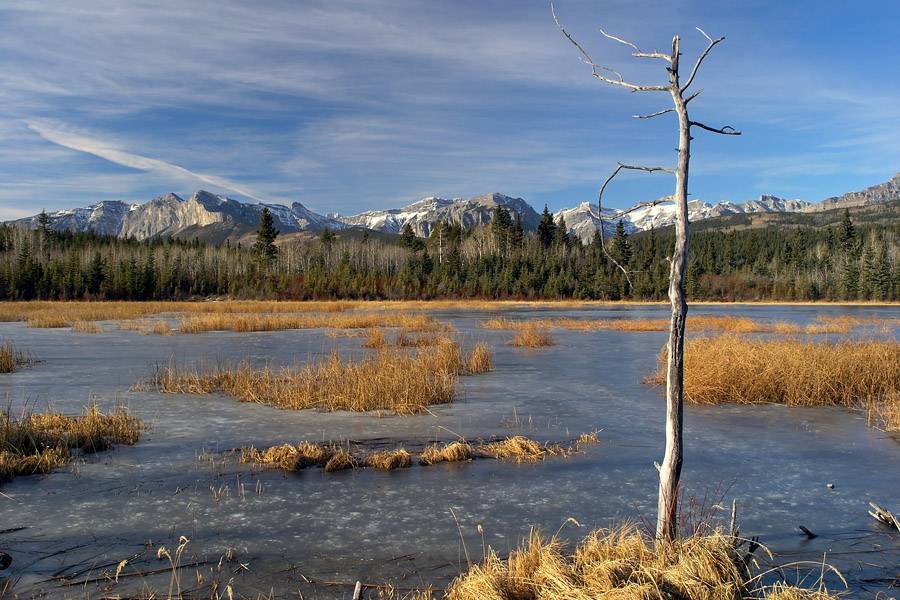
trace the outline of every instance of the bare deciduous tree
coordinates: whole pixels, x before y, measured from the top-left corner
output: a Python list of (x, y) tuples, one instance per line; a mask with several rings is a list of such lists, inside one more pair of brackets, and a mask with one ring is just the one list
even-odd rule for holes
[[(667, 350), (666, 393), (666, 442), (663, 463), (656, 465), (659, 472), (659, 490), (656, 534), (658, 539), (671, 540), (676, 537), (676, 521), (679, 483), (683, 458), (683, 353), (686, 317), (688, 310), (685, 287), (689, 242), (689, 225), (687, 204), (691, 133), (694, 127), (713, 133), (725, 135), (741, 135), (732, 126), (714, 127), (689, 119), (688, 104), (699, 95), (701, 91), (689, 92), (702, 64), (714, 47), (723, 41), (724, 37), (713, 39), (698, 27), (699, 31), (709, 43), (696, 60), (685, 82), (681, 82), (680, 59), (680, 37), (673, 37), (671, 53), (655, 51), (645, 53), (636, 44), (599, 30), (604, 37), (631, 48), (633, 57), (667, 62), (668, 84), (646, 85), (629, 82), (616, 70), (597, 64), (581, 44), (564, 28), (551, 4), (552, 15), (561, 32), (577, 49), (583, 62), (590, 66), (593, 76), (603, 82), (635, 92), (669, 92), (674, 106), (647, 115), (635, 115), (635, 119), (649, 119), (672, 113), (677, 114), (679, 138), (677, 166), (673, 168), (620, 164), (604, 182), (598, 193), (598, 208), (602, 226), (602, 204), (604, 192), (613, 179), (624, 170), (670, 173), (675, 177), (675, 190), (672, 196), (639, 205), (629, 210), (673, 200), (676, 209), (675, 246), (670, 262), (669, 298), (671, 303), (671, 319)], [(608, 257), (628, 277), (627, 267), (616, 262), (607, 252)], [(615, 216), (620, 217), (631, 211), (625, 211)]]

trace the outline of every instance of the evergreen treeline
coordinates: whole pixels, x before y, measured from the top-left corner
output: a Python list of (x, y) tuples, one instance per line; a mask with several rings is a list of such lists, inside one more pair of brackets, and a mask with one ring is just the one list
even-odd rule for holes
[[(457, 226), (438, 224), (428, 239), (417, 238), (408, 226), (394, 244), (373, 239), (343, 239), (326, 230), (317, 239), (274, 244), (278, 233), (264, 210), (254, 246), (216, 246), (167, 239), (141, 242), (93, 234), (52, 231), (45, 222), (34, 231), (0, 225), (0, 299), (176, 299), (211, 296), (286, 298), (505, 298), (664, 299), (668, 284), (668, 256), (675, 242), (670, 229), (627, 236), (620, 223), (615, 235), (605, 240), (607, 253), (630, 272), (627, 279), (602, 249), (598, 234), (588, 246), (569, 238), (564, 223), (555, 222), (546, 207), (538, 231), (527, 234), (505, 209), (499, 209), (491, 225), (465, 230)], [(705, 230), (692, 235), (687, 290), (692, 299), (729, 300), (900, 300), (900, 225), (869, 225), (856, 227), (846, 213), (842, 224), (831, 228), (751, 229), (737, 231)]]

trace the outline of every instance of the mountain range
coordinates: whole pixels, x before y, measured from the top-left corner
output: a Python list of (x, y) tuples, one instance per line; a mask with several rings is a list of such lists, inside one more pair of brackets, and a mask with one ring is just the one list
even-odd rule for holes
[[(170, 192), (144, 203), (131, 204), (120, 201), (104, 201), (87, 207), (48, 212), (50, 226), (55, 229), (104, 234), (141, 239), (169, 236), (185, 239), (198, 238), (206, 242), (242, 241), (252, 236), (264, 206), (269, 209), (280, 232), (289, 238), (291, 234), (314, 233), (325, 230), (360, 229), (396, 235), (408, 223), (417, 235), (427, 237), (439, 221), (462, 225), (466, 228), (489, 223), (496, 209), (503, 206), (529, 230), (535, 230), (541, 217), (525, 200), (494, 193), (463, 199), (425, 198), (401, 208), (369, 211), (354, 215), (317, 214), (296, 201), (289, 206), (277, 204), (246, 203), (200, 190), (186, 200)], [(887, 182), (814, 203), (803, 200), (790, 200), (767, 195), (743, 203), (721, 202), (713, 204), (691, 199), (688, 206), (690, 221), (698, 221), (740, 215), (791, 213), (813, 213), (835, 209), (863, 207), (900, 200), (900, 172)], [(631, 233), (670, 226), (676, 217), (673, 202), (662, 202), (654, 206), (641, 206), (629, 211), (604, 208), (601, 220), (596, 204), (584, 202), (575, 207), (558, 211), (553, 219), (564, 218), (571, 234), (587, 243), (602, 226), (605, 235), (613, 234), (617, 221), (622, 220), (627, 232)], [(38, 214), (10, 222), (34, 228), (38, 225)]]

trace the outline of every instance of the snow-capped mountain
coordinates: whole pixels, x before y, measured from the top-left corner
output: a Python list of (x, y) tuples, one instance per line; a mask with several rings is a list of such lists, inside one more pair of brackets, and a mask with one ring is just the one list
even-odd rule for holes
[(435, 197), (428, 197), (401, 208), (366, 212), (350, 216), (330, 215), (348, 226), (359, 226), (378, 231), (399, 233), (408, 222), (418, 236), (427, 237), (439, 220), (450, 224), (458, 224), (465, 228), (489, 223), (498, 207), (502, 206), (509, 210), (515, 220), (517, 215), (526, 230), (532, 230), (536, 228), (540, 218), (537, 212), (521, 198), (514, 198), (497, 193), (493, 193), (466, 199), (447, 199)]
[[(56, 230), (89, 231), (122, 237), (132, 237), (140, 240), (162, 236), (178, 236), (189, 231), (192, 237), (197, 236), (205, 229), (214, 229), (226, 237), (231, 232), (256, 228), (263, 206), (270, 210), (277, 228), (283, 233), (306, 231), (320, 231), (326, 228), (341, 229), (348, 226), (340, 222), (318, 214), (295, 202), (289, 207), (276, 204), (246, 203), (200, 190), (186, 201), (171, 192), (142, 204), (128, 204), (118, 201), (106, 201), (87, 207), (48, 213), (50, 226)], [(33, 227), (37, 227), (38, 215), (15, 221)]]
[[(772, 196), (763, 195), (758, 199), (739, 204), (725, 201), (714, 204), (706, 203), (700, 200), (692, 200), (688, 202), (688, 214), (690, 222), (734, 214), (772, 212), (800, 212), (808, 209), (812, 204), (802, 200), (787, 200)], [(622, 219), (626, 232), (630, 233), (669, 226), (675, 222), (675, 204), (670, 201), (663, 201), (658, 204), (625, 211), (604, 208), (602, 223), (605, 236), (614, 233), (616, 223)], [(601, 226), (601, 221), (597, 213), (596, 205), (585, 202), (575, 208), (559, 211), (553, 216), (557, 220), (563, 215), (571, 236), (575, 235), (585, 243), (589, 243), (597, 229)]]

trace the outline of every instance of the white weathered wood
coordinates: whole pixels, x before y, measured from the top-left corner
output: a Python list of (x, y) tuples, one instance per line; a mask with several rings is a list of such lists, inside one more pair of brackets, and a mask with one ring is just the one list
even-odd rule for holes
[(874, 510), (869, 511), (870, 516), (871, 516), (880, 522), (890, 527), (892, 527), (900, 531), (900, 520), (892, 513), (874, 502), (869, 502), (870, 507)]
[[(601, 81), (635, 91), (669, 91), (674, 107), (643, 115), (635, 115), (639, 119), (649, 119), (673, 112), (677, 114), (679, 138), (677, 167), (673, 170), (657, 167), (634, 166), (621, 164), (603, 184), (598, 194), (598, 207), (602, 226), (602, 201), (604, 190), (621, 170), (673, 173), (675, 177), (675, 191), (672, 197), (676, 211), (675, 234), (675, 248), (670, 260), (669, 296), (671, 308), (670, 330), (667, 346), (665, 452), (662, 463), (656, 465), (659, 472), (659, 490), (656, 535), (659, 540), (672, 540), (676, 537), (678, 492), (683, 459), (683, 406), (684, 396), (683, 379), (685, 326), (688, 310), (685, 287), (689, 247), (689, 223), (687, 206), (690, 157), (691, 128), (695, 126), (710, 132), (725, 135), (741, 135), (731, 126), (716, 128), (689, 119), (687, 104), (699, 95), (700, 91), (684, 96), (693, 83), (704, 61), (715, 46), (723, 41), (724, 37), (714, 39), (701, 29), (696, 28), (709, 42), (695, 63), (685, 84), (680, 82), (680, 37), (673, 37), (671, 54), (667, 55), (659, 52), (644, 52), (634, 43), (609, 34), (601, 29), (602, 36), (633, 48), (632, 55), (639, 58), (661, 58), (668, 62), (669, 83), (665, 85), (642, 85), (626, 81), (618, 71), (598, 65), (583, 46), (564, 28), (551, 2), (552, 16), (563, 35), (576, 47), (583, 61), (591, 67), (591, 74)], [(627, 269), (614, 260), (606, 250), (601, 229), (601, 242), (605, 254), (631, 283)], [(615, 79), (604, 75), (601, 71), (614, 74)]]

